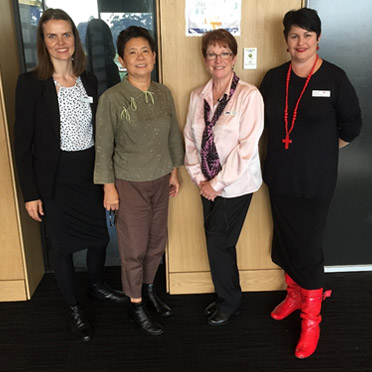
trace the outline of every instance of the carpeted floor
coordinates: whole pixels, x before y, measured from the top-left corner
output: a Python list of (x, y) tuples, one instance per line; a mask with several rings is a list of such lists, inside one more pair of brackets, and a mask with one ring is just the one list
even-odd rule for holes
[[(126, 314), (127, 306), (88, 300), (85, 294), (87, 283), (85, 272), (77, 273), (81, 295), (81, 302), (94, 329), (94, 339), (88, 343), (80, 343), (72, 339), (68, 332), (65, 308), (56, 286), (53, 274), (46, 274), (31, 301), (14, 303), (0, 303), (0, 371), (8, 372), (19, 371), (34, 372), (38, 371), (55, 372), (69, 371), (86, 372), (111, 372), (115, 371), (138, 372), (192, 372), (289, 371), (299, 372), (330, 371), (352, 372), (357, 371), (372, 371), (372, 273), (327, 274), (327, 288), (333, 289), (333, 296), (324, 302), (323, 310), (322, 333), (316, 354), (305, 360), (298, 360), (292, 355), (300, 332), (300, 321), (298, 311), (284, 321), (275, 322), (268, 316), (271, 310), (283, 297), (284, 292), (244, 293), (243, 311), (227, 326), (216, 328), (207, 325), (202, 310), (213, 298), (212, 294), (173, 296), (164, 294), (164, 280), (158, 279), (158, 285), (166, 302), (173, 307), (174, 316), (159, 321), (166, 327), (165, 335), (152, 337), (142, 333), (129, 321)], [(107, 283), (115, 287), (120, 288), (120, 272), (118, 267), (111, 267), (106, 270)]]

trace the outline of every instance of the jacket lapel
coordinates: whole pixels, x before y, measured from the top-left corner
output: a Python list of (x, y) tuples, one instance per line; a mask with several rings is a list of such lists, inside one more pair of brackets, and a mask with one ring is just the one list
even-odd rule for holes
[(46, 104), (46, 108), (49, 114), (51, 124), (57, 135), (60, 139), (60, 115), (59, 110), (58, 99), (56, 90), (54, 82), (52, 76), (46, 80), (41, 82), (44, 96), (44, 100)]

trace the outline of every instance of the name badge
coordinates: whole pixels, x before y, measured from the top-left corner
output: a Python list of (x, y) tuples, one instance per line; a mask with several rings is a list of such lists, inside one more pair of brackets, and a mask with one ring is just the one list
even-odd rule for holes
[(237, 112), (235, 111), (228, 111), (224, 112), (224, 115), (229, 116), (233, 116), (237, 115)]
[(81, 100), (82, 102), (87, 103), (93, 103), (93, 97), (89, 96), (84, 97), (83, 95), (81, 98)]
[(331, 91), (327, 90), (313, 90), (312, 92), (312, 96), (315, 97), (330, 97), (331, 95)]

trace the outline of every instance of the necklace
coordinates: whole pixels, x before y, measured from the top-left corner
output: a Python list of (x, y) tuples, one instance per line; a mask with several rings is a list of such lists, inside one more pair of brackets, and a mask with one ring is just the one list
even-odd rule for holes
[(298, 99), (293, 112), (292, 121), (290, 129), (288, 131), (288, 105), (289, 87), (290, 77), (292, 68), (292, 64), (290, 63), (287, 74), (286, 83), (286, 90), (285, 107), (284, 114), (285, 130), (286, 134), (285, 139), (281, 139), (285, 146), (286, 151), (289, 147), (289, 145), (292, 141), (289, 136), (293, 129), (296, 120), (298, 107), (301, 99), (308, 85), (315, 68), (317, 62), (319, 57), (320, 56), (316, 55), (316, 59), (308, 76), (305, 83), (301, 93)]

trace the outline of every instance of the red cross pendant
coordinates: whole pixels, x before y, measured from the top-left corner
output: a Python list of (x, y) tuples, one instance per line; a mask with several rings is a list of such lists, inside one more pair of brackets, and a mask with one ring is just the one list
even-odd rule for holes
[(285, 149), (287, 150), (289, 148), (289, 144), (292, 143), (292, 140), (289, 139), (289, 134), (286, 134), (286, 135), (285, 139), (282, 139), (282, 142), (285, 143)]

